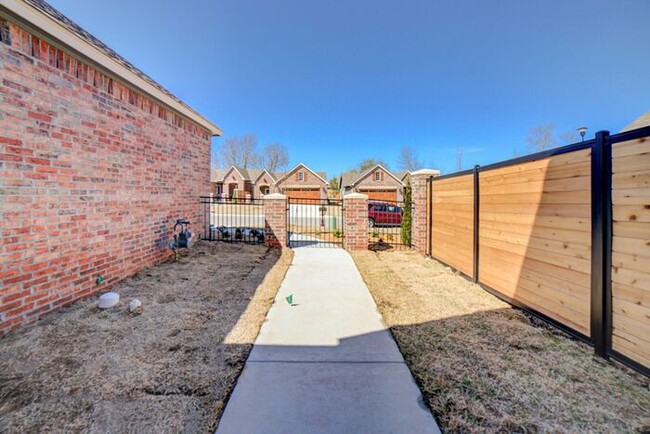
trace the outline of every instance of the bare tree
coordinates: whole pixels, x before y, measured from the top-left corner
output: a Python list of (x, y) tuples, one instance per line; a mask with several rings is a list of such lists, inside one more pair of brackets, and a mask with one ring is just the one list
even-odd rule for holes
[(381, 164), (382, 166), (388, 170), (390, 170), (390, 169), (384, 160), (371, 158), (366, 158), (359, 163), (356, 169), (352, 169), (355, 171), (362, 172), (364, 172), (377, 165), (377, 164)]
[(530, 148), (533, 152), (546, 150), (557, 146), (558, 145), (554, 130), (554, 124), (541, 124), (531, 127), (529, 130), (529, 134), (526, 139), (526, 140)]
[(289, 163), (289, 154), (287, 149), (284, 145), (277, 143), (273, 143), (265, 146), (262, 150), (261, 157), (262, 167), (271, 173), (274, 173), (279, 171), (286, 170)]
[(464, 149), (462, 147), (458, 147), (457, 150), (457, 168), (456, 166), (457, 171), (461, 171), (463, 166), (462, 162)]
[(250, 168), (259, 165), (260, 157), (257, 151), (257, 139), (255, 135), (249, 133), (241, 136), (234, 136), (227, 139), (220, 145), (220, 154), (218, 160), (226, 167), (233, 165), (244, 168)]
[(415, 149), (411, 146), (405, 145), (400, 150), (398, 158), (398, 169), (405, 171), (409, 171), (409, 172), (418, 170), (422, 168), (423, 164), (419, 158)]
[(575, 130), (570, 130), (560, 134), (559, 138), (562, 143), (562, 144), (566, 145), (568, 144), (572, 144), (580, 141), (580, 137), (577, 131)]

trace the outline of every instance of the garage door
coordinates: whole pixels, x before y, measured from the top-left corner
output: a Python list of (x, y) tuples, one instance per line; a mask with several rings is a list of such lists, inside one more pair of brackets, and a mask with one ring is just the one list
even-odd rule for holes
[(320, 192), (318, 188), (284, 188), (283, 193), (293, 202), (298, 204), (301, 199), (305, 199), (305, 202), (310, 202), (313, 200), (320, 200)]
[(397, 200), (397, 193), (396, 189), (380, 189), (366, 190), (360, 189), (359, 192), (368, 196), (369, 200), (386, 201), (393, 201), (393, 202)]

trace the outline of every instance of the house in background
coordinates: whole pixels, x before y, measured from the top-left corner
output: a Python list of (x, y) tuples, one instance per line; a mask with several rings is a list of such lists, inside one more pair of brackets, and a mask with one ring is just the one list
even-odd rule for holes
[(266, 170), (255, 170), (255, 172), (259, 172), (255, 177), (253, 181), (253, 196), (256, 198), (260, 198), (265, 195), (278, 192), (276, 185), (277, 175), (279, 174), (273, 174)]
[(227, 169), (213, 169), (211, 173), (211, 182), (213, 186), (213, 193), (218, 197), (252, 197), (253, 193), (253, 184), (248, 170), (237, 166), (233, 166)]
[(326, 179), (327, 175), (323, 172), (315, 172), (305, 165), (301, 163), (292, 169), (284, 174), (279, 175), (276, 182), (277, 191), (285, 195), (290, 199), (327, 199), (327, 193), (329, 185)]
[(328, 184), (325, 173), (314, 171), (304, 164), (300, 163), (288, 172), (273, 173), (262, 169), (246, 169), (235, 166), (225, 169), (213, 169), (211, 173), (212, 193), (219, 198), (230, 198), (234, 197), (259, 199), (270, 193), (281, 193), (286, 195), (291, 199), (327, 199)]
[(404, 185), (405, 186), (409, 184), (410, 184), (410, 182), (411, 172), (407, 171), (403, 171), (396, 174), (396, 178), (397, 177), (401, 180)]
[(342, 174), (339, 181), (341, 198), (351, 193), (361, 193), (367, 195), (370, 200), (389, 201), (402, 201), (404, 192), (406, 174), (395, 175), (380, 164), (376, 165), (363, 173), (353, 172), (347, 172)]

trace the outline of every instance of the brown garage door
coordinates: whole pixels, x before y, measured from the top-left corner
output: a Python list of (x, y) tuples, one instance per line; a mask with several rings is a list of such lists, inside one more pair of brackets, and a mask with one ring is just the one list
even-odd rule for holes
[(368, 196), (369, 200), (388, 201), (397, 201), (397, 193), (396, 189), (380, 189), (366, 190), (360, 189), (359, 192)]
[(295, 203), (299, 203), (300, 199), (306, 199), (310, 201), (313, 200), (320, 200), (320, 192), (318, 188), (286, 188), (282, 191), (291, 201)]

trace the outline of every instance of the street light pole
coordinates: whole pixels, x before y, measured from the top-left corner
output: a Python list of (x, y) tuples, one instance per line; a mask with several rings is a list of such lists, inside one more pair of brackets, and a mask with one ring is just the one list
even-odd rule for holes
[(584, 139), (586, 132), (588, 128), (583, 126), (578, 128), (577, 129), (577, 130), (581, 137), (582, 141), (584, 141)]

